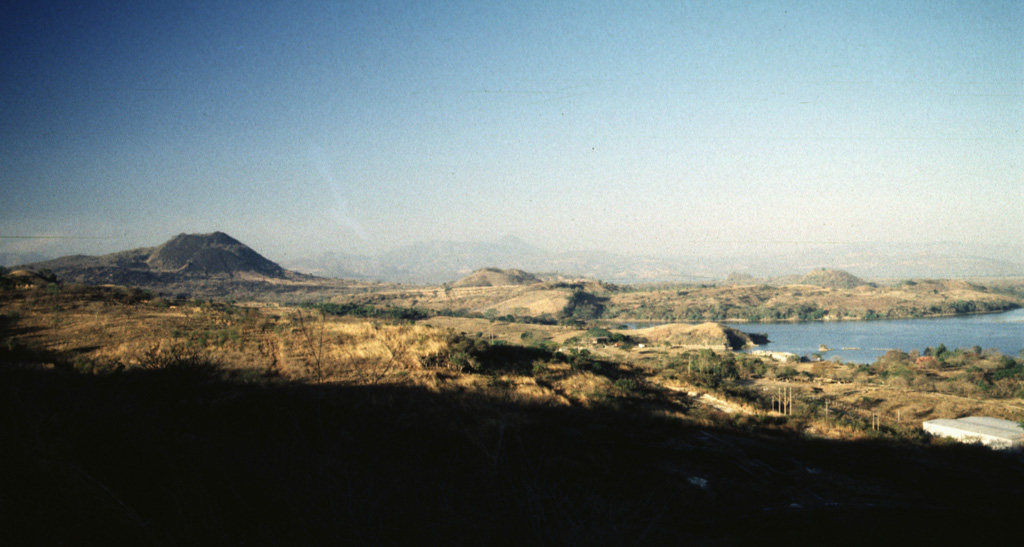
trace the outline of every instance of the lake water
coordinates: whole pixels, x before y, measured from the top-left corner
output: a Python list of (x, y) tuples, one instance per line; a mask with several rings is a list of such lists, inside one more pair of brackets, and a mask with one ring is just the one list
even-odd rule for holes
[[(846, 362), (870, 363), (890, 349), (900, 349), (904, 351), (919, 350), (944, 344), (948, 349), (978, 347), (985, 349), (994, 348), (1006, 355), (1016, 357), (1024, 347), (1024, 308), (1003, 313), (923, 319), (793, 323), (726, 323), (730, 326), (744, 332), (763, 333), (768, 335), (769, 343), (754, 349), (789, 352), (805, 356), (820, 353), (827, 358), (840, 358)], [(820, 344), (830, 348), (829, 352), (820, 352)]]

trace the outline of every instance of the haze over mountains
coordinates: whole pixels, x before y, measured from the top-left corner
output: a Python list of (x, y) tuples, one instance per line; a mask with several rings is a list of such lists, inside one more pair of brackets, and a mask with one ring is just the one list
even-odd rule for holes
[(555, 274), (573, 277), (584, 277), (617, 283), (700, 281), (762, 282), (774, 277), (794, 282), (807, 272), (823, 268), (841, 270), (863, 279), (992, 277), (1024, 275), (1024, 265), (1017, 249), (975, 247), (953, 244), (929, 244), (894, 246), (870, 245), (846, 246), (806, 246), (788, 253), (769, 255), (754, 249), (745, 252), (710, 248), (705, 252), (656, 257), (636, 256), (600, 251), (553, 252), (511, 236), (492, 242), (463, 242), (439, 241), (414, 243), (375, 255), (328, 253), (312, 258), (289, 260), (280, 265), (222, 232), (207, 234), (181, 234), (160, 245), (98, 256), (77, 255), (42, 261), (15, 260), (18, 256), (1, 256), (9, 267), (30, 262), (36, 269), (47, 268), (68, 281), (144, 284), (162, 277), (221, 276), (243, 273), (270, 278), (294, 277), (298, 272), (328, 278), (407, 283), (435, 284), (453, 282), (483, 268), (519, 269), (532, 274)]
[[(465, 273), (446, 271), (454, 263), (471, 264), (474, 259), (490, 262), (515, 259), (481, 243), (454, 249), (443, 245), (423, 246), (418, 250), (425, 269), (416, 269), (415, 254), (395, 255), (405, 274), (438, 275), (443, 283), (398, 285), (353, 279), (320, 277), (285, 269), (227, 234), (216, 232), (208, 234), (179, 234), (161, 245), (98, 256), (71, 256), (24, 266), (28, 272), (12, 271), (7, 283), (113, 285), (148, 290), (159, 297), (192, 298), (227, 298), (238, 301), (271, 300), (290, 302), (330, 299), (333, 303), (410, 310), (421, 316), (425, 308), (444, 315), (520, 318), (529, 322), (585, 321), (597, 319), (678, 321), (863, 319), (880, 317), (897, 318), (1012, 309), (1021, 305), (1017, 299), (962, 280), (919, 281), (906, 291), (903, 283), (874, 283), (840, 269), (815, 268), (801, 276), (793, 275), (756, 277), (740, 273), (729, 275), (725, 282), (691, 284), (687, 290), (657, 284), (620, 291), (606, 280), (630, 276), (653, 280), (672, 263), (631, 262), (639, 270), (600, 270), (618, 263), (606, 256), (543, 254), (527, 247), (537, 261), (533, 267), (553, 266), (554, 271), (536, 273), (517, 268), (484, 267)], [(524, 245), (506, 239), (504, 251)], [(665, 281), (685, 281), (684, 272)]]
[(840, 269), (862, 278), (906, 278), (917, 277), (940, 278), (1004, 276), (1024, 275), (1024, 257), (1021, 249), (950, 244), (914, 244), (892, 245), (877, 244), (804, 246), (791, 252), (768, 255), (751, 243), (749, 251), (725, 251), (711, 247), (701, 253), (680, 253), (676, 256), (640, 256), (600, 251), (555, 252), (544, 249), (510, 236), (491, 242), (469, 242), (439, 241), (415, 243), (376, 255), (334, 253), (284, 262), (288, 268), (324, 277), (415, 283), (441, 283), (455, 280), (483, 267), (516, 268), (535, 273), (558, 273), (620, 283), (721, 280), (735, 272), (761, 278), (803, 274), (818, 268)]

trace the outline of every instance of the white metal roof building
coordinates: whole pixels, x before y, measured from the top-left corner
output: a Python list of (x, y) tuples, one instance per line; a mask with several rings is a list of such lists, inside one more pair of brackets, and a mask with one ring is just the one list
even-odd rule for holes
[(1019, 449), (1024, 448), (1024, 429), (1018, 422), (988, 417), (979, 417), (973, 416), (956, 419), (937, 419), (924, 422), (923, 429), (933, 435), (953, 438), (963, 443), (979, 443), (997, 449)]

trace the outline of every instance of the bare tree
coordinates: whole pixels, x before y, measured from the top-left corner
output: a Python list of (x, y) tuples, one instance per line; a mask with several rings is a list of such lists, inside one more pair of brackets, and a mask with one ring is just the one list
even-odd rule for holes
[(278, 375), (278, 345), (276, 341), (266, 336), (262, 336), (259, 340), (258, 350), (261, 356), (266, 360), (267, 364), (264, 370), (264, 376), (274, 376)]
[(387, 351), (389, 355), (377, 361), (366, 371), (367, 377), (372, 384), (376, 384), (396, 370), (408, 367), (409, 342), (404, 328), (379, 330), (378, 339)]
[(325, 325), (325, 321), (323, 313), (319, 313), (319, 319), (314, 328), (312, 311), (308, 320), (300, 309), (297, 314), (299, 325), (299, 329), (302, 335), (306, 348), (310, 355), (312, 361), (310, 364), (315, 374), (317, 383), (322, 383), (324, 376), (323, 349), (323, 344)]

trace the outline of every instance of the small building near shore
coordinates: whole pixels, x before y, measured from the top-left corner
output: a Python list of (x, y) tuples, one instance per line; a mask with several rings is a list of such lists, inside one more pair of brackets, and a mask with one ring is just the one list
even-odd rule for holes
[(957, 419), (940, 419), (930, 420), (923, 423), (923, 429), (931, 435), (952, 438), (962, 443), (981, 444), (996, 449), (1024, 449), (1024, 428), (1017, 422), (995, 418), (971, 416)]

